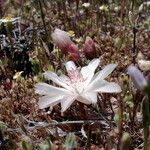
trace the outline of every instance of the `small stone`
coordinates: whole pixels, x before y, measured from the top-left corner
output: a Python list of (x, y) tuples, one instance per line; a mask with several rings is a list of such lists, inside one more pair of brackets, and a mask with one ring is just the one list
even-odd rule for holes
[(138, 62), (140, 60), (144, 60), (144, 54), (143, 56), (142, 52), (140, 52), (137, 54), (136, 61)]
[(146, 60), (139, 60), (138, 63), (139, 68), (143, 71), (149, 71), (150, 69), (150, 61)]

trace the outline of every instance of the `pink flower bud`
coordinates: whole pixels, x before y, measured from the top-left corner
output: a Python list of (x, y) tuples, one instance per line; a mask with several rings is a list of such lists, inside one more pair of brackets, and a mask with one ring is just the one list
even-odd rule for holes
[(86, 38), (83, 50), (85, 55), (87, 59), (92, 59), (96, 57), (96, 50), (94, 41), (89, 37), (86, 37)]
[(59, 29), (55, 29), (53, 33), (52, 32), (51, 36), (55, 44), (61, 49), (64, 54), (68, 53), (67, 52), (67, 48), (73, 43), (68, 35), (65, 31)]
[(0, 6), (2, 6), (5, 2), (7, 0), (0, 0)]
[(79, 49), (78, 51), (78, 46), (73, 43), (74, 44), (72, 44), (67, 48), (67, 52), (70, 58), (74, 61), (79, 61), (80, 60)]

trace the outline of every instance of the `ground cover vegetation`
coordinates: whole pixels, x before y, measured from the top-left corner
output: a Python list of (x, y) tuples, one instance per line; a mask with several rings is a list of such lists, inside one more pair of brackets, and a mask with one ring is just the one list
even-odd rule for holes
[(150, 26), (150, 1), (146, 0), (0, 0), (0, 106), (0, 150), (71, 150), (75, 149), (80, 150), (138, 150), (142, 149), (146, 150), (150, 150), (150, 133), (149, 129), (150, 123)]

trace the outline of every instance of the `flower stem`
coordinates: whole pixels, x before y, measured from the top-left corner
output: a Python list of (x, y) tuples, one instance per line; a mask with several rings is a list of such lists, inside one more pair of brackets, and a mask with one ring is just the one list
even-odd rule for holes
[(142, 112), (143, 110), (143, 119), (144, 133), (144, 150), (149, 150), (150, 148), (149, 138), (150, 136), (150, 132), (149, 128), (150, 124), (150, 94), (149, 89), (150, 91), (150, 86), (147, 86), (144, 91), (146, 92), (146, 96), (144, 98)]
[(42, 6), (42, 4), (41, 0), (38, 0), (39, 5), (41, 14), (41, 18), (43, 23), (43, 25), (45, 32), (46, 40), (48, 44), (48, 34), (46, 26), (45, 17)]

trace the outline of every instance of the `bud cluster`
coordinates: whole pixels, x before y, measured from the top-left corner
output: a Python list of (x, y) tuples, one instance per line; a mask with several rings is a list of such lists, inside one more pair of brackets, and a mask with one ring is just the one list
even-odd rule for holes
[[(62, 53), (67, 56), (74, 61), (80, 61), (80, 57), (79, 50), (78, 46), (73, 42), (71, 40), (67, 33), (67, 32), (64, 31), (59, 29), (55, 29), (53, 33), (51, 34), (53, 41), (56, 45), (57, 46), (61, 49)], [(83, 51), (85, 55), (86, 58), (88, 59), (92, 59), (96, 57), (96, 50), (94, 41), (89, 37), (86, 37), (85, 43), (84, 43), (83, 47)]]

